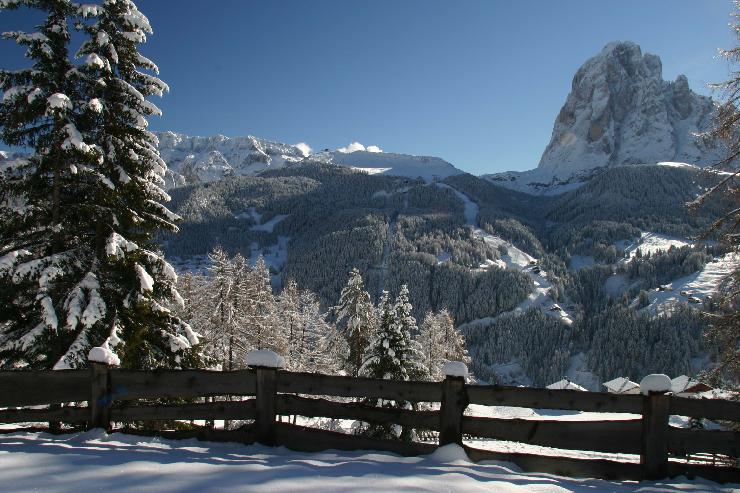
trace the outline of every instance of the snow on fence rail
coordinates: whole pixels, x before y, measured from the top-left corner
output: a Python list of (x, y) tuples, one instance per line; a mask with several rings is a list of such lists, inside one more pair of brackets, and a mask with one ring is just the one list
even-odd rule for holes
[[(581, 459), (497, 452), (465, 447), (472, 460), (502, 460), (514, 462), (524, 470), (613, 479), (651, 479), (677, 475), (700, 476), (717, 481), (740, 481), (740, 468), (680, 463), (668, 457), (700, 453), (723, 454), (737, 460), (740, 455), (740, 432), (679, 429), (668, 426), (671, 414), (740, 422), (740, 403), (710, 399), (689, 399), (657, 392), (646, 396), (515, 387), (467, 385), (461, 377), (449, 376), (441, 382), (410, 382), (291, 372), (265, 367), (225, 372), (201, 370), (122, 370), (94, 362), (90, 370), (36, 371), (0, 371), (0, 423), (59, 422), (111, 429), (113, 423), (172, 420), (254, 420), (254, 424), (235, 430), (217, 430), (205, 427), (191, 430), (156, 431), (126, 430), (134, 433), (209, 440), (282, 445), (298, 451), (341, 450), (384, 450), (410, 456), (431, 453), (437, 445), (426, 443), (390, 441), (309, 428), (277, 421), (276, 416), (289, 415), (357, 420), (371, 423), (394, 424), (439, 432), (439, 445), (462, 442), (463, 434), (565, 449), (641, 454), (640, 464), (607, 460)], [(542, 421), (464, 416), (468, 404), (639, 414), (641, 419), (614, 421)], [(381, 409), (357, 402), (336, 402), (325, 397), (366, 398), (441, 403), (439, 410)], [(248, 396), (246, 400), (166, 404), (150, 402), (154, 399), (192, 399), (210, 396)], [(50, 404), (50, 409), (21, 408)], [(60, 404), (88, 402), (88, 407)]]

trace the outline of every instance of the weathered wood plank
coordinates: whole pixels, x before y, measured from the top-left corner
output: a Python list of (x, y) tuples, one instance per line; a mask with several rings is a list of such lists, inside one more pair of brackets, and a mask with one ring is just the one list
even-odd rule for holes
[(668, 433), (668, 448), (671, 453), (683, 455), (699, 452), (722, 454), (734, 457), (740, 457), (740, 433), (729, 431), (716, 431), (669, 428)]
[(503, 419), (465, 416), (462, 421), (462, 429), (463, 433), (478, 437), (521, 442), (530, 444), (556, 448), (640, 454), (641, 449), (641, 438), (642, 426), (640, 420), (611, 421), (543, 421), (516, 419)]
[(699, 399), (671, 396), (670, 401), (670, 414), (676, 415), (719, 420), (740, 421), (740, 401), (732, 401), (720, 399)]
[(88, 370), (30, 371), (0, 371), (0, 407), (14, 407), (87, 401), (90, 395), (90, 375)]
[(662, 394), (651, 394), (647, 396), (643, 396), (642, 439), (641, 463), (643, 470), (643, 479), (658, 479), (665, 478), (668, 473), (668, 448), (669, 408), (670, 396)]
[(642, 410), (642, 400), (640, 395), (620, 395), (597, 392), (587, 392), (572, 390), (554, 390), (537, 388), (494, 386), (466, 386), (470, 404), (552, 409), (577, 410), (598, 412), (627, 413), (641, 414)]
[(439, 430), (439, 411), (424, 411), (378, 408), (358, 403), (345, 403), (329, 401), (324, 399), (305, 398), (289, 394), (279, 394), (276, 399), (276, 409), (278, 414), (283, 415), (294, 414), (309, 417), (321, 417), (339, 419), (352, 419), (374, 423), (393, 423), (406, 426), (434, 430)]
[(245, 401), (193, 403), (170, 405), (144, 406), (116, 406), (111, 409), (111, 420), (116, 421), (176, 420), (215, 419), (255, 419), (255, 399), (250, 399)]
[(278, 444), (297, 451), (314, 452), (331, 449), (350, 451), (361, 450), (375, 450), (392, 452), (405, 456), (413, 456), (429, 454), (436, 450), (436, 445), (416, 442), (405, 442), (389, 440), (373, 439), (356, 435), (352, 435), (292, 425), (285, 423), (276, 423), (276, 436)]
[(465, 383), (463, 378), (448, 376), (442, 383), (442, 399), (440, 408), (439, 441), (440, 446), (454, 443), (462, 445), (462, 420), (464, 411), (468, 404), (467, 395), (465, 391)]
[(0, 423), (45, 422), (54, 421), (68, 423), (82, 423), (87, 422), (90, 418), (89, 408), (68, 406), (55, 409), (6, 409), (0, 410)]
[(540, 472), (549, 473), (561, 476), (610, 479), (615, 480), (639, 480), (641, 476), (641, 469), (639, 464), (598, 459), (578, 459), (562, 457), (543, 456), (517, 453), (505, 453), (479, 449), (466, 446), (465, 448), (471, 460), (478, 462), (484, 460), (491, 460), (512, 462), (526, 472)]
[(317, 395), (326, 395), (348, 397), (372, 397), (393, 400), (404, 400), (414, 402), (440, 402), (442, 395), (441, 384), (436, 382), (413, 382), (350, 377), (303, 373), (279, 372), (277, 378), (277, 391), (283, 393), (291, 393)]
[(256, 391), (256, 379), (255, 372), (251, 370), (242, 370), (227, 372), (200, 370), (158, 370), (150, 371), (110, 369), (111, 387), (112, 395), (115, 400), (129, 400), (143, 398), (193, 397), (212, 395), (254, 395)]
[(114, 431), (132, 435), (141, 436), (155, 436), (170, 439), (195, 439), (203, 441), (218, 442), (232, 442), (250, 445), (256, 442), (256, 436), (255, 431), (252, 427), (247, 426), (234, 430), (216, 430), (208, 428), (200, 428), (189, 430), (145, 430), (130, 428), (121, 428)]
[(275, 445), (276, 393), (276, 378), (277, 370), (273, 368), (262, 368), (258, 367), (256, 370), (256, 387), (257, 391), (256, 402), (255, 424), (257, 436), (257, 440), (264, 445)]
[(669, 462), (668, 467), (668, 477), (684, 476), (690, 479), (700, 477), (720, 483), (740, 483), (740, 468), (711, 466), (705, 465), (689, 464), (678, 462)]
[(91, 392), (89, 402), (90, 420), (89, 424), (90, 428), (102, 428), (108, 430), (110, 427), (110, 408), (112, 403), (112, 399), (110, 391), (109, 369), (107, 365), (101, 363), (93, 362), (90, 369), (90, 374)]

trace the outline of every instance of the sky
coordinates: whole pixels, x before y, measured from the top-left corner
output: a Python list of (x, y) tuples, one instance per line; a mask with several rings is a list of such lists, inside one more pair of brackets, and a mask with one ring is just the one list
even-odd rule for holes
[[(152, 130), (171, 130), (192, 135), (252, 135), (288, 143), (307, 142), (313, 149), (338, 148), (355, 141), (393, 152), (438, 156), (473, 174), (535, 168), (551, 136), (553, 123), (569, 92), (572, 78), (579, 66), (611, 40), (630, 40), (662, 58), (664, 79), (672, 80), (685, 73), (693, 90), (710, 95), (706, 84), (727, 78), (728, 64), (717, 57), (717, 47), (731, 47), (736, 43), (728, 26), (733, 3), (729, 0), (516, 1), (346, 0), (217, 0), (137, 0), (140, 10), (150, 18), (154, 33), (140, 51), (160, 65), (161, 75), (172, 91), (157, 103), (165, 114), (150, 121)], [(0, 31), (28, 29), (36, 18), (26, 11), (0, 13)], [(0, 67), (24, 67), (22, 51), (8, 40), (0, 43)]]

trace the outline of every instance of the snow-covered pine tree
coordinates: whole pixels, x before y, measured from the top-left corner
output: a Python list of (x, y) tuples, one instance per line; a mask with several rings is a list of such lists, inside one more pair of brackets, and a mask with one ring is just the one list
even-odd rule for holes
[[(4, 1), (2, 7), (29, 6), (42, 10), (48, 17), (37, 33), (11, 33), (7, 36), (28, 47), (27, 55), (34, 62), (31, 70), (1, 73), (5, 96), (0, 115), (4, 142), (33, 148), (34, 156), (24, 164), (3, 167), (0, 190), (3, 207), (14, 214), (3, 215), (0, 254), (3, 302), (12, 308), (4, 318), (0, 346), (2, 366), (16, 365), (56, 369), (84, 366), (89, 347), (104, 344), (117, 352), (124, 367), (182, 366), (196, 363), (191, 349), (198, 337), (165, 306), (171, 301), (182, 301), (175, 288), (176, 276), (171, 266), (160, 256), (152, 237), (160, 228), (175, 229), (176, 217), (160, 203), (168, 198), (160, 187), (166, 167), (156, 152), (154, 136), (146, 131), (146, 117), (157, 112), (144, 98), (167, 87), (157, 79), (139, 72), (138, 67), (153, 68), (141, 59), (136, 47), (152, 29), (131, 1), (106, 2), (100, 7), (83, 7), (84, 14), (98, 14), (90, 30), (96, 36), (82, 48), (89, 55), (84, 66), (75, 69), (68, 60), (68, 22), (76, 6), (67, 0), (30, 1)], [(102, 56), (92, 50), (94, 45), (106, 50)]]
[(339, 303), (335, 309), (337, 314), (337, 321), (347, 342), (349, 350), (346, 366), (347, 373), (352, 376), (358, 376), (369, 341), (373, 334), (375, 325), (374, 314), (374, 308), (369, 294), (365, 289), (364, 283), (359, 270), (355, 268), (351, 272), (347, 285), (341, 292)]
[[(379, 324), (367, 351), (360, 372), (362, 376), (381, 379), (404, 380), (421, 379), (426, 371), (421, 363), (422, 353), (419, 344), (413, 340), (411, 334), (416, 328), (416, 323), (411, 314), (412, 307), (409, 301), (409, 294), (406, 285), (402, 285), (400, 293), (396, 300), (395, 304), (391, 304), (388, 292), (384, 291), (381, 297), (379, 308)], [(362, 431), (370, 436), (382, 438), (398, 438), (409, 441), (412, 437), (412, 429), (393, 425), (370, 425)], [(405, 401), (388, 401), (381, 399), (373, 399), (368, 402), (376, 406), (403, 409), (412, 409), (412, 403)]]

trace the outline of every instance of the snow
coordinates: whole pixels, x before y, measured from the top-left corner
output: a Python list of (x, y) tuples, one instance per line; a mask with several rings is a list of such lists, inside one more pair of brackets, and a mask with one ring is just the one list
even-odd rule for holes
[(610, 393), (621, 394), (640, 394), (640, 385), (632, 381), (625, 377), (619, 377), (602, 384)]
[(561, 379), (561, 380), (546, 386), (547, 389), (556, 390), (569, 390), (588, 391), (585, 388), (566, 379)]
[(689, 297), (702, 301), (716, 293), (721, 283), (732, 271), (734, 267), (740, 259), (740, 254), (731, 252), (706, 264), (701, 271), (673, 280), (665, 291), (655, 290), (648, 292), (649, 305), (642, 309), (654, 314), (670, 313), (675, 305), (689, 303), (688, 307), (693, 305), (689, 301)]
[(644, 256), (648, 253), (652, 254), (658, 251), (666, 251), (673, 247), (679, 248), (686, 246), (692, 246), (693, 244), (684, 238), (652, 232), (642, 232), (639, 241), (632, 243), (617, 243), (616, 246), (625, 250), (625, 257), (624, 261), (628, 261), (636, 255), (638, 248)]
[(59, 93), (53, 93), (47, 100), (47, 104), (50, 109), (71, 110), (73, 107), (71, 102), (69, 98), (65, 94)]
[(153, 286), (154, 282), (152, 278), (149, 274), (144, 267), (137, 263), (134, 267), (140, 282), (140, 288), (141, 292), (150, 292), (153, 290)]
[(444, 464), (451, 464), (472, 463), (464, 449), (459, 444), (449, 444), (437, 448), (433, 453), (426, 456), (432, 461)]
[(294, 147), (300, 151), (303, 155), (305, 157), (307, 157), (312, 154), (312, 149), (308, 144), (304, 142), (301, 142), (294, 145)]
[(265, 232), (272, 233), (276, 225), (291, 215), (289, 214), (280, 214), (275, 216), (267, 222), (263, 224), (257, 224), (250, 227), (250, 230), (255, 231), (261, 231)]
[(103, 363), (110, 366), (120, 366), (120, 358), (107, 347), (93, 347), (89, 352), (88, 356), (88, 360), (92, 362), (96, 362)]
[(348, 167), (371, 174), (380, 174), (413, 178), (419, 178), (427, 182), (440, 180), (453, 175), (461, 174), (462, 172), (446, 161), (438, 157), (418, 156), (403, 154), (380, 152), (374, 152), (367, 150), (356, 150), (350, 153), (345, 153), (339, 150), (319, 153), (313, 155), (314, 159), (337, 165)]
[(575, 479), (540, 473), (524, 473), (511, 463), (489, 461), (476, 464), (470, 462), (459, 447), (447, 446), (425, 457), (400, 457), (391, 453), (367, 451), (348, 452), (332, 450), (319, 453), (304, 453), (262, 446), (142, 437), (94, 430), (89, 432), (57, 436), (44, 433), (15, 433), (0, 435), (0, 481), (5, 492), (44, 491), (50, 493), (76, 491), (103, 491), (114, 493), (129, 491), (152, 492), (320, 492), (325, 493), (390, 491), (400, 493), (428, 491), (432, 492), (563, 493), (568, 492), (588, 493), (610, 492), (621, 493), (732, 492), (738, 485), (721, 485), (701, 479), (678, 478), (658, 481), (626, 482), (591, 479)]
[(671, 380), (666, 374), (651, 374), (644, 377), (639, 383), (642, 394), (647, 395), (651, 392), (669, 392), (671, 389)]
[(444, 183), (437, 183), (436, 185), (441, 188), (452, 190), (455, 194), (464, 204), (464, 216), (467, 224), (475, 227), (477, 224), (477, 217), (479, 210), (479, 206), (466, 195), (460, 192), (454, 188)]
[(442, 373), (447, 376), (453, 377), (457, 377), (468, 378), (468, 369), (467, 365), (463, 362), (459, 361), (446, 361), (443, 366)]
[(247, 366), (257, 367), (280, 368), (285, 368), (285, 359), (273, 351), (269, 350), (250, 350), (246, 356), (246, 362)]

